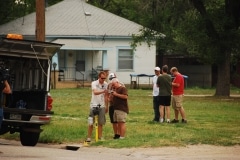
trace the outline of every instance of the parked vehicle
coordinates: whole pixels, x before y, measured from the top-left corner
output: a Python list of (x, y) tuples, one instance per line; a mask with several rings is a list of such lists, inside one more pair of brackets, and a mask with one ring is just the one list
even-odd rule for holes
[(51, 87), (50, 88), (51, 66), (52, 66), (51, 59), (54, 54), (60, 50), (62, 44), (61, 44), (19, 39), (3, 38), (0, 41), (0, 79), (1, 75), (5, 77), (10, 85), (12, 90), (12, 94), (4, 94), (2, 99), (3, 117), (2, 125), (0, 131), (0, 135), (10, 132), (11, 134), (19, 131), (21, 144), (25, 146), (35, 146), (37, 143), (42, 130), (40, 126), (50, 123), (53, 112), (52, 109), (52, 104), (53, 100), (49, 92)]

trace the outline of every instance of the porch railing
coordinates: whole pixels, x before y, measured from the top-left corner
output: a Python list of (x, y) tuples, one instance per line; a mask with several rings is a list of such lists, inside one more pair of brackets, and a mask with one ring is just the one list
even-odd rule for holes
[(60, 71), (64, 72), (61, 74), (64, 74), (60, 77), (58, 77), (58, 80), (61, 81), (77, 81), (81, 82), (81, 83), (84, 87), (84, 83), (86, 76), (85, 78), (85, 73), (81, 71), (77, 71), (75, 67), (60, 67), (59, 70)]
[(84, 83), (84, 81), (90, 80), (91, 81), (96, 80), (98, 76), (99, 71), (93, 68), (91, 69), (93, 70), (85, 71), (79, 71), (74, 67), (59, 67), (59, 71), (62, 71), (61, 76), (63, 73), (63, 76), (57, 78), (61, 81), (81, 81), (79, 82)]

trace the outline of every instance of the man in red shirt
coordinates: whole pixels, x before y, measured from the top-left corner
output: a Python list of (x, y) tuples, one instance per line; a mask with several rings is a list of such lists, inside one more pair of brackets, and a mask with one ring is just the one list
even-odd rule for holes
[(170, 71), (173, 76), (175, 77), (172, 83), (172, 95), (173, 93), (172, 102), (172, 106), (174, 110), (175, 116), (174, 120), (171, 121), (171, 123), (177, 123), (179, 122), (178, 118), (179, 112), (180, 112), (182, 119), (182, 123), (187, 123), (186, 117), (182, 102), (183, 102), (184, 90), (184, 80), (183, 76), (179, 73), (177, 68), (176, 67), (172, 67)]

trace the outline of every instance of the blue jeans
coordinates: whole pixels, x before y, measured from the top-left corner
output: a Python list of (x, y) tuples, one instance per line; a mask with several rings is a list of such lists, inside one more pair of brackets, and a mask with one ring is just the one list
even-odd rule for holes
[(159, 96), (153, 96), (153, 105), (154, 115), (154, 119), (152, 120), (156, 121), (159, 121), (160, 116), (159, 107)]

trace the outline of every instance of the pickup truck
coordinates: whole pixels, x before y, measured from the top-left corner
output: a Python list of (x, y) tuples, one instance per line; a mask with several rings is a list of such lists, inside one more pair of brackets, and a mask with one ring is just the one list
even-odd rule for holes
[(19, 39), (2, 38), (0, 41), (0, 78), (5, 77), (10, 85), (12, 92), (11, 94), (5, 94), (1, 93), (2, 97), (0, 109), (3, 111), (2, 120), (2, 124), (0, 128), (0, 135), (7, 133), (14, 133), (19, 132), (21, 144), (24, 146), (34, 146), (37, 144), (40, 134), (42, 131), (41, 126), (50, 123), (53, 112), (52, 109), (52, 104), (53, 100), (50, 95), (51, 81), (51, 71), (52, 65), (51, 61), (54, 54), (60, 50), (62, 44)]

